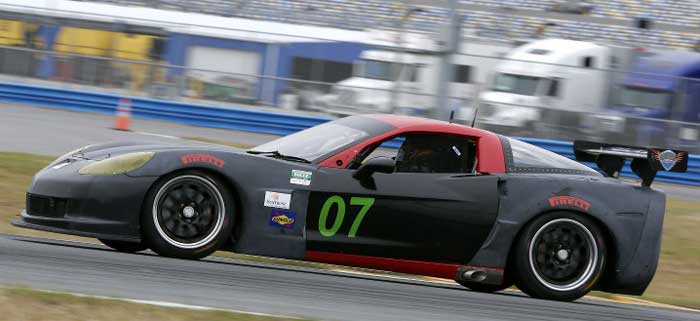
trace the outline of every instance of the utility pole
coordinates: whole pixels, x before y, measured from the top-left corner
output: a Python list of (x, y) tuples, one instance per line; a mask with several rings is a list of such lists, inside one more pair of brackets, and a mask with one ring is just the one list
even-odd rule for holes
[(397, 28), (395, 40), (395, 46), (396, 48), (394, 52), (397, 54), (396, 61), (392, 65), (391, 75), (394, 77), (392, 89), (390, 95), (390, 113), (394, 113), (398, 107), (401, 88), (401, 75), (403, 71), (405, 63), (405, 56), (407, 53), (404, 43), (405, 25), (413, 14), (423, 12), (423, 10), (419, 8), (407, 8), (399, 21), (397, 21)]
[(458, 6), (458, 0), (448, 0), (448, 8), (450, 12), (447, 24), (440, 38), (444, 42), (443, 47), (445, 49), (440, 51), (440, 65), (439, 80), (437, 86), (437, 93), (433, 110), (433, 118), (446, 120), (450, 113), (451, 109), (457, 106), (450, 106), (450, 85), (454, 77), (454, 65), (452, 62), (452, 57), (459, 52), (461, 40), (461, 25), (462, 19), (457, 10)]

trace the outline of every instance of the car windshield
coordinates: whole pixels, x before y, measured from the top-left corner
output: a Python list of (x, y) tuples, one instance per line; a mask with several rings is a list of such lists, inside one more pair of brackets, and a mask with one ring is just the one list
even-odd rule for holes
[(512, 138), (508, 138), (513, 156), (513, 167), (524, 169), (557, 169), (597, 174), (598, 172), (593, 169), (566, 157), (533, 145)]
[(665, 108), (670, 109), (672, 93), (669, 91), (647, 88), (631, 86), (623, 86), (617, 91), (616, 104), (626, 106), (646, 108)]
[(394, 80), (393, 74), (395, 73), (393, 63), (389, 62), (373, 60), (364, 60), (364, 71), (362, 76), (365, 78), (383, 80)]
[(538, 77), (503, 73), (499, 73), (495, 78), (494, 82), (493, 91), (510, 93), (531, 96), (536, 95), (538, 84), (542, 78)]
[(337, 122), (331, 122), (310, 128), (256, 147), (249, 151), (258, 153), (265, 152), (277, 152), (280, 154), (296, 157), (310, 161), (314, 161), (331, 152), (347, 146), (369, 136), (368, 132), (346, 126)]

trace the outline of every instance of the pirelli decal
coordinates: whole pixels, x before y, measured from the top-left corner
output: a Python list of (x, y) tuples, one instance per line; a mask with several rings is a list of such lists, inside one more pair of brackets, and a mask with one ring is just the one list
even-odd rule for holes
[(577, 197), (573, 196), (556, 196), (548, 199), (549, 203), (551, 207), (558, 207), (562, 206), (575, 207), (580, 209), (586, 212), (590, 209), (590, 203), (587, 201)]
[(223, 160), (211, 155), (207, 154), (186, 154), (188, 155), (181, 156), (181, 160), (184, 165), (187, 165), (195, 163), (207, 163), (216, 167), (221, 168), (226, 164)]

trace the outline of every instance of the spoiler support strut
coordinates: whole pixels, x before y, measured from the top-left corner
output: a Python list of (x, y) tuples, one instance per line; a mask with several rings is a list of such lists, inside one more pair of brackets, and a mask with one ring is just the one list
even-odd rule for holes
[(581, 141), (574, 141), (574, 153), (577, 161), (588, 162), (594, 162), (603, 172), (612, 177), (618, 178), (623, 166), (628, 159), (631, 160), (631, 169), (638, 177), (642, 179), (642, 186), (647, 187), (651, 186), (659, 170), (673, 172), (683, 172), (687, 171), (688, 155), (687, 151), (682, 151), (667, 149), (646, 148)]

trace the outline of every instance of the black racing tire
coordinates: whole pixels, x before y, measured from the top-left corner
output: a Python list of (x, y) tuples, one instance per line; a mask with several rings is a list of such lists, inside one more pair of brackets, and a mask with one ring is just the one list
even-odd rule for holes
[(559, 211), (545, 214), (537, 218), (527, 225), (518, 238), (514, 245), (513, 272), (516, 284), (522, 291), (531, 296), (537, 298), (562, 301), (573, 301), (584, 296), (593, 288), (604, 273), (607, 256), (607, 251), (604, 236), (600, 227), (592, 220), (580, 214)]
[(141, 217), (142, 232), (145, 240), (152, 250), (162, 256), (186, 259), (199, 259), (207, 256), (219, 249), (228, 241), (232, 230), (236, 208), (232, 193), (225, 183), (220, 179), (201, 171), (191, 170), (173, 174), (162, 178), (156, 182), (147, 195)]
[(113, 240), (103, 239), (97, 239), (105, 245), (119, 252), (128, 253), (134, 253), (146, 250), (148, 247), (142, 242), (133, 242)]
[(456, 282), (472, 291), (484, 293), (492, 293), (501, 291), (507, 289), (514, 284), (511, 282), (505, 282), (499, 285), (485, 284), (467, 282), (458, 280)]

